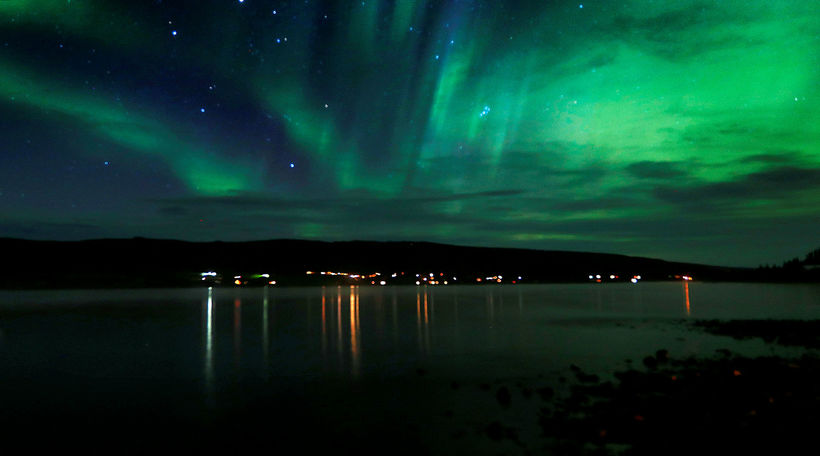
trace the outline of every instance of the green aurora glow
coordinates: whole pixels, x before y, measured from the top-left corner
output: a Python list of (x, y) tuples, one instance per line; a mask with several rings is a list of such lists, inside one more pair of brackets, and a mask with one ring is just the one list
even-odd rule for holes
[[(604, 251), (727, 264), (755, 264), (795, 256), (817, 246), (816, 223), (820, 221), (820, 12), (811, 1), (637, 1), (553, 2), (415, 1), (319, 2), (205, 1), (192, 10), (173, 0), (149, 6), (110, 1), (9, 1), (0, 2), (0, 115), (17, 121), (6, 124), (0, 175), (0, 210), (9, 215), (0, 235), (54, 238), (137, 235), (194, 239), (256, 239), (273, 237), (411, 239), (468, 244)], [(51, 156), (55, 163), (38, 168), (30, 161)], [(150, 182), (151, 192), (140, 191), (140, 182)]]

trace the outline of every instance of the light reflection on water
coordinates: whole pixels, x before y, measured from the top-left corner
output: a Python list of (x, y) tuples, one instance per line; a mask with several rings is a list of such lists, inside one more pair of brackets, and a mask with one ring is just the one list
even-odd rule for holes
[(150, 380), (197, 390), (210, 397), (237, 385), (263, 383), (269, 386), (297, 385), (305, 381), (332, 382), (366, 382), (414, 377), (419, 369), (451, 379), (527, 375), (564, 368), (573, 363), (588, 369), (603, 368), (665, 348), (675, 355), (710, 353), (722, 346), (760, 351), (776, 349), (754, 340), (738, 342), (686, 329), (681, 320), (707, 318), (820, 318), (820, 285), (709, 284), (696, 282), (639, 284), (406, 287), (226, 288), (174, 290), (96, 290), (0, 292), (0, 380), (24, 385), (49, 384), (64, 378), (84, 390), (97, 379), (115, 378), (125, 385), (146, 385)]
[(205, 345), (205, 353), (204, 372), (206, 392), (209, 395), (213, 393), (214, 372), (213, 359), (213, 306), (213, 289), (209, 286), (207, 294), (207, 299), (205, 305), (205, 319), (206, 325), (205, 336), (206, 340)]
[[(183, 420), (223, 416), (235, 430), (261, 422), (266, 434), (284, 423), (278, 434), (286, 437), (300, 417), (313, 424), (318, 418), (338, 435), (379, 425), (412, 421), (421, 429), (451, 429), (456, 420), (440, 415), (446, 410), (484, 426), (498, 417), (495, 389), (500, 384), (561, 387), (560, 378), (573, 363), (588, 372), (605, 374), (665, 347), (675, 357), (697, 354), (713, 355), (715, 349), (725, 347), (742, 354), (765, 354), (786, 349), (755, 340), (737, 341), (687, 329), (683, 321), (704, 318), (820, 318), (820, 286), (684, 283), (642, 283), (638, 284), (409, 287), (226, 288), (174, 290), (112, 290), (0, 292), (0, 400), (7, 418), (30, 412), (35, 421), (69, 411), (81, 417), (99, 410), (141, 410), (146, 423), (155, 423), (160, 416), (176, 416)], [(538, 402), (519, 403), (526, 407), (506, 414), (520, 426), (537, 423)], [(482, 384), (494, 385), (491, 390), (480, 389)]]
[[(789, 286), (753, 286), (751, 290), (731, 284), (691, 284), (687, 280), (680, 284), (669, 283), (632, 286), (597, 285), (449, 287), (331, 287), (292, 289), (207, 289), (203, 315), (205, 323), (204, 386), (209, 395), (220, 381), (247, 374), (251, 378), (335, 375), (353, 380), (385, 370), (402, 373), (426, 363), (441, 364), (448, 368), (488, 367), (501, 358), (498, 366), (509, 366), (519, 361), (552, 359), (569, 362), (578, 357), (590, 358), (640, 356), (636, 349), (654, 350), (651, 339), (667, 337), (661, 343), (670, 345), (671, 336), (660, 335), (656, 324), (687, 318), (818, 318), (817, 292)], [(218, 339), (224, 332), (226, 304), (230, 311), (230, 356), (220, 346), (228, 341)], [(695, 334), (696, 342), (682, 348), (696, 352), (711, 335)], [(233, 374), (224, 369), (233, 364)], [(696, 297), (689, 288), (698, 290)], [(253, 351), (259, 356), (247, 357)]]

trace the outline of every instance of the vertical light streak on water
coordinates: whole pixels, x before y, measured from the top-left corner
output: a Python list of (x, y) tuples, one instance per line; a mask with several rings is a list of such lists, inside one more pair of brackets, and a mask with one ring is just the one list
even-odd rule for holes
[(595, 310), (600, 312), (601, 311), (603, 307), (602, 300), (602, 287), (598, 286), (600, 287), (595, 287), (594, 292), (593, 292), (595, 296)]
[(326, 360), (327, 356), (327, 332), (326, 299), (326, 288), (322, 285), (322, 293), (321, 326), (321, 348), (322, 352), (323, 360)]
[(392, 292), (392, 304), (391, 302), (392, 318), (393, 340), (395, 346), (398, 342), (398, 327), (397, 304), (397, 297), (395, 289)]
[(213, 394), (214, 369), (213, 362), (213, 309), (214, 305), (213, 300), (213, 291), (212, 287), (209, 287), (206, 308), (206, 333), (205, 356), (204, 371), (206, 391), (207, 398)]
[(453, 326), (454, 338), (456, 342), (456, 347), (460, 346), (459, 316), (458, 311), (458, 289), (455, 289), (455, 292), (453, 296)]
[(493, 293), (491, 288), (488, 287), (487, 295), (488, 299), (488, 314), (491, 327), (494, 323), (495, 310)]
[(430, 346), (429, 322), (428, 301), (428, 291), (425, 287), (424, 296), (424, 349), (426, 354), (429, 354)]
[(459, 319), (458, 312), (458, 290), (456, 289), (454, 294), (453, 296), (454, 318), (454, 326), (457, 331), (458, 329), (458, 323)]
[(686, 315), (689, 316), (691, 315), (690, 300), (689, 290), (688, 283), (690, 283), (686, 280), (684, 280), (683, 284), (684, 284), (685, 306)]
[(360, 338), (361, 336), (361, 332), (359, 306), (360, 293), (359, 292), (360, 289), (358, 285), (356, 288), (356, 297), (355, 301), (356, 309), (356, 324), (357, 332)]
[(422, 336), (421, 315), (421, 292), (419, 288), (417, 288), (416, 302), (417, 306), (417, 310), (416, 314), (417, 320), (417, 338), (420, 351), (423, 351), (423, 340)]
[(337, 350), (340, 367), (341, 370), (344, 361), (343, 358), (343, 343), (342, 324), (341, 305), (342, 295), (341, 290), (341, 286), (337, 286), (337, 303), (336, 307), (337, 319), (336, 323), (337, 337)]
[(518, 307), (519, 311), (519, 317), (520, 319), (523, 315), (523, 298), (521, 290), (521, 288), (517, 286)]
[(351, 358), (351, 375), (355, 378), (357, 378), (359, 373), (359, 358), (360, 354), (359, 352), (358, 311), (358, 287), (352, 286), (350, 288), (350, 300), (349, 304), (350, 312), (350, 336)]
[(269, 346), (270, 342), (269, 335), (269, 313), (268, 309), (269, 305), (268, 291), (269, 291), (267, 286), (265, 286), (263, 291), (262, 322), (263, 344), (263, 363), (264, 379), (268, 378), (270, 362), (269, 353)]
[(432, 327), (435, 323), (435, 289), (433, 289), (430, 293), (430, 323)]
[(383, 345), (384, 341), (384, 334), (385, 312), (383, 301), (385, 291), (382, 287), (375, 297), (375, 303), (371, 307), (370, 315), (374, 315), (375, 319), (377, 342), (379, 345)]
[(238, 369), (241, 365), (241, 300), (237, 297), (234, 302), (233, 323), (233, 332), (234, 354), (234, 360), (235, 368)]

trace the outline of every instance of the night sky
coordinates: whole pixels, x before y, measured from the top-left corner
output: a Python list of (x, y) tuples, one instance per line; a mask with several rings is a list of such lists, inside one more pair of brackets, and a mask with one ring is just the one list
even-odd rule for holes
[(333, 240), (422, 240), (460, 244), (610, 252), (706, 263), (753, 266), (803, 255), (820, 244), (820, 12), (816, 2), (783, 0), (667, 1), (320, 1), (202, 0), (196, 1), (0, 0), (0, 236), (62, 240), (139, 236), (203, 241), (290, 238)]

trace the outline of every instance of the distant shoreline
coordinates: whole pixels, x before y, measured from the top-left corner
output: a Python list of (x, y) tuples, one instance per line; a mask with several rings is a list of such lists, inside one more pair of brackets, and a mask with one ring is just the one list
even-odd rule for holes
[(4, 253), (0, 268), (0, 289), (147, 288), (196, 286), (200, 283), (216, 283), (225, 286), (260, 286), (274, 282), (277, 286), (344, 285), (409, 285), (431, 283), (435, 285), (503, 283), (568, 283), (684, 280), (688, 277), (698, 281), (773, 283), (820, 283), (820, 268), (793, 260), (781, 267), (743, 268), (672, 262), (657, 259), (598, 253), (456, 246), (423, 242), (372, 242), (366, 241), (332, 242), (289, 240), (246, 242), (212, 242), (204, 243), (134, 238), (79, 241), (37, 241), (17, 239), (0, 239), (0, 250)]

